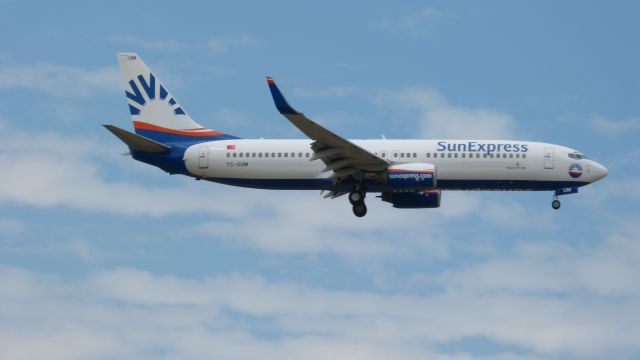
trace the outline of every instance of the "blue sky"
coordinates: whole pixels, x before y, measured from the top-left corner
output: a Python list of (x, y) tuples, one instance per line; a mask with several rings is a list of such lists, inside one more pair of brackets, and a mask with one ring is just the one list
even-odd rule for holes
[[(22, 359), (43, 358), (176, 358), (523, 359), (631, 359), (640, 358), (640, 225), (640, 166), (640, 65), (638, 6), (635, 2), (342, 2), (276, 2), (164, 3), (160, 1), (43, 3), (4, 1), (0, 24), (0, 256), (0, 358)], [(272, 75), (295, 107), (344, 136), (355, 138), (505, 138), (545, 141), (577, 148), (609, 168), (609, 177), (564, 199), (561, 211), (552, 211), (550, 193), (445, 192), (441, 209), (401, 211), (370, 198), (367, 218), (355, 219), (346, 199), (325, 200), (316, 192), (267, 191), (233, 188), (170, 175), (121, 155), (126, 148), (99, 125), (105, 123), (131, 128), (115, 59), (116, 52), (138, 52), (196, 121), (239, 137), (299, 138), (303, 137), (274, 108), (263, 76)]]

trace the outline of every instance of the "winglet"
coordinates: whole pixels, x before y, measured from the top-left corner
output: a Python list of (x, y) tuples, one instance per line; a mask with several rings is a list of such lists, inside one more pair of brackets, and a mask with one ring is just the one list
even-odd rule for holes
[(299, 114), (287, 101), (284, 96), (275, 83), (275, 82), (271, 77), (267, 76), (266, 79), (274, 101), (276, 107), (281, 114)]

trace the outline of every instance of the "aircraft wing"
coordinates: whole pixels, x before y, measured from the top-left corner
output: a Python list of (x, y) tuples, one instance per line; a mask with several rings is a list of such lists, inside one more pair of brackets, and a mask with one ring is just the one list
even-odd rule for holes
[(326, 165), (325, 171), (333, 171), (334, 182), (338, 182), (350, 176), (359, 177), (367, 173), (375, 173), (384, 171), (392, 163), (364, 149), (318, 124), (293, 108), (287, 101), (271, 77), (266, 78), (277, 110), (313, 141), (312, 148), (314, 155), (311, 160), (321, 159)]

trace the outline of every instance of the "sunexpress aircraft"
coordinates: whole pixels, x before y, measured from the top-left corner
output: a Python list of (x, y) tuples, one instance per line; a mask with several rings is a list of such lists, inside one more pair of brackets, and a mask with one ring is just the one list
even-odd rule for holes
[(574, 149), (547, 143), (504, 140), (348, 140), (318, 124), (293, 108), (271, 78), (266, 77), (276, 108), (309, 139), (244, 139), (204, 127), (191, 118), (167, 89), (135, 53), (122, 53), (117, 56), (135, 133), (110, 125), (104, 126), (128, 146), (133, 159), (158, 167), (171, 174), (179, 174), (228, 185), (273, 190), (322, 190), (329, 199), (347, 194), (355, 215), (362, 218), (366, 213), (365, 198), (368, 193), (380, 193), (378, 197), (398, 208), (436, 208), (440, 206), (442, 190), (521, 190), (553, 192), (552, 208), (557, 209), (561, 206), (557, 196), (577, 193), (579, 188), (607, 176), (607, 169)]

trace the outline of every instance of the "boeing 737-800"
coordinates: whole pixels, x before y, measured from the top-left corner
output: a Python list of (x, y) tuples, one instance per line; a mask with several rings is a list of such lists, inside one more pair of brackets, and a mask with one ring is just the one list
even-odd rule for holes
[(446, 139), (424, 140), (348, 140), (320, 125), (294, 109), (287, 101), (271, 77), (266, 79), (277, 110), (309, 139), (244, 139), (204, 127), (192, 119), (167, 89), (135, 53), (121, 53), (117, 57), (135, 133), (110, 125), (103, 125), (127, 145), (134, 159), (158, 167), (171, 174), (178, 174), (229, 185), (265, 189), (300, 190), (322, 190), (327, 198), (335, 198), (346, 194), (356, 216), (361, 217), (366, 214), (365, 198), (368, 193), (380, 193), (380, 198), (398, 208), (436, 208), (440, 206), (441, 190), (532, 190), (553, 192), (552, 208), (559, 209), (558, 196), (577, 193), (579, 188), (607, 176), (607, 169), (575, 149), (546, 143), (509, 140), (450, 140)]

